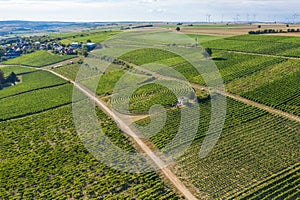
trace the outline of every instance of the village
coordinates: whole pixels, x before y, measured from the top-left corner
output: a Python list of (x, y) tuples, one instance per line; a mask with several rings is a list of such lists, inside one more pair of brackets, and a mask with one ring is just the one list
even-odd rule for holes
[(22, 54), (26, 54), (41, 50), (45, 50), (52, 51), (52, 53), (56, 54), (67, 55), (76, 55), (85, 51), (86, 52), (93, 50), (96, 46), (96, 44), (91, 42), (92, 41), (88, 41), (85, 43), (74, 42), (72, 43), (67, 45), (63, 44), (58, 41), (43, 41), (43, 42), (26, 38), (17, 38), (15, 39), (6, 41), (0, 45), (0, 55), (1, 61), (3, 61), (21, 56)]

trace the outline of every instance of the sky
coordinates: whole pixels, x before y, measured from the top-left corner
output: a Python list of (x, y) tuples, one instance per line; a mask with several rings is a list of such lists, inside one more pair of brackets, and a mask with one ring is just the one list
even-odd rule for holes
[(204, 22), (210, 20), (210, 22), (229, 21), (247, 21), (251, 20), (260, 21), (278, 21), (287, 22), (300, 21), (300, 4), (299, 0), (0, 0), (0, 20), (22, 20), (45, 21), (101, 21), (105, 22), (110, 21), (147, 21), (192, 22)]

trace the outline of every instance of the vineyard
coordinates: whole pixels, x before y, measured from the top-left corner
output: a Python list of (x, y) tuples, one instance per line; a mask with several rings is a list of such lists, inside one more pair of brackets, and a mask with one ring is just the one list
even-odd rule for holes
[[(17, 75), (21, 77), (21, 82), (16, 84), (15, 86), (8, 87), (1, 90), (0, 93), (0, 99), (32, 91), (40, 89), (43, 89), (52, 87), (64, 84), (66, 83), (66, 81), (50, 73), (51, 72), (41, 71), (27, 72), (26, 68), (22, 68), (25, 70), (18, 70), (16, 71)], [(17, 68), (5, 67), (5, 72), (10, 72), (14, 71)]]
[[(185, 84), (174, 81), (169, 81), (157, 80), (153, 83), (151, 78), (151, 81), (134, 91), (130, 97), (127, 90), (123, 91), (118, 91), (112, 99), (111, 106), (112, 104), (113, 108), (119, 112), (129, 114), (147, 114), (152, 106), (157, 104), (163, 106), (167, 108), (175, 107), (177, 103), (179, 98), (184, 96), (189, 98), (191, 93), (194, 91)], [(126, 106), (128, 106), (128, 111), (126, 110)]]
[(265, 104), (278, 109), (286, 111), (299, 116), (300, 114), (300, 71), (297, 71), (276, 81), (262, 85), (254, 90), (240, 94), (242, 96), (252, 100)]
[(67, 36), (66, 34), (65, 39), (61, 40), (60, 42), (66, 45), (70, 44), (74, 42), (85, 43), (89, 40), (94, 43), (100, 43), (112, 37), (112, 36), (117, 34), (121, 32), (115, 31), (103, 31), (101, 32), (90, 33), (82, 34), (83, 33), (72, 35)]
[(72, 102), (72, 98), (73, 86), (70, 84), (65, 84), (65, 85), (49, 88), (39, 90), (35, 90), (31, 92), (26, 93), (15, 96), (5, 98), (0, 100), (0, 121), (2, 121), (14, 118), (23, 117), (28, 115), (45, 111), (63, 105), (69, 104)]
[(208, 47), (215, 49), (235, 51), (246, 52), (274, 55), (286, 56), (295, 57), (300, 57), (299, 54), (300, 49), (299, 40), (297, 37), (287, 37), (284, 39), (281, 37), (277, 38), (277, 36), (269, 37), (265, 41), (266, 36), (250, 36), (246, 35), (244, 36), (238, 36), (230, 38), (227, 38), (219, 40), (215, 40), (202, 43), (203, 46)]
[(273, 65), (263, 70), (261, 70), (252, 74), (248, 76), (239, 78), (232, 81), (227, 84), (227, 88), (229, 92), (233, 93), (238, 94), (252, 90), (261, 86), (265, 84), (270, 83), (274, 81), (280, 80), (281, 77), (284, 77), (290, 75), (290, 74), (300, 70), (300, 61), (296, 60), (288, 60), (288, 61)]
[(299, 162), (297, 164), (282, 171), (278, 173), (273, 175), (265, 180), (256, 184), (237, 194), (229, 199), (284, 199), (291, 200), (295, 199), (299, 196), (299, 192), (298, 188), (300, 180), (300, 171)]
[[(2, 160), (0, 164), (0, 193), (1, 199), (32, 199), (36, 198), (45, 199), (112, 199), (181, 199), (163, 181), (156, 172), (137, 174), (133, 174), (117, 171), (103, 164), (97, 160), (87, 151), (76, 133), (72, 117), (71, 106), (65, 106), (60, 108), (48, 111), (37, 115), (15, 120), (0, 123), (1, 135), (1, 140), (0, 159)], [(132, 151), (133, 148), (127, 138), (125, 138), (114, 122), (98, 110), (98, 116), (101, 121), (107, 135), (115, 140), (127, 150)]]
[(53, 64), (66, 60), (76, 57), (77, 56), (71, 55), (60, 55), (52, 54), (46, 51), (36, 51), (36, 52), (28, 54), (25, 54), (20, 57), (8, 60), (9, 61), (4, 62), (4, 64), (19, 65), (29, 66), (36, 67), (40, 67), (49, 65)]
[[(207, 193), (213, 198), (219, 198), (226, 197), (230, 194), (242, 190), (249, 185), (255, 184), (258, 180), (262, 180), (269, 176), (278, 172), (298, 162), (299, 155), (299, 151), (295, 151), (298, 147), (299, 136), (298, 131), (300, 127), (299, 124), (280, 117), (270, 115), (265, 112), (250, 106), (228, 99), (228, 109), (224, 129), (217, 145), (209, 155), (209, 156), (201, 160), (198, 155), (203, 138), (207, 130), (210, 119), (210, 103), (200, 104), (201, 116), (200, 123), (196, 139), (188, 151), (179, 159), (178, 163), (173, 166), (177, 173), (187, 184), (191, 182), (202, 192)], [(168, 112), (168, 119), (167, 123), (162, 131), (150, 139), (157, 147), (162, 148), (173, 138), (178, 130), (180, 118), (179, 110), (173, 110)], [(141, 125), (147, 124), (149, 119), (137, 123)], [(181, 144), (186, 142), (182, 137)]]
[(7, 67), (0, 67), (1, 70), (3, 71), (5, 76), (7, 76), (12, 72), (13, 72), (18, 75), (24, 74), (27, 73), (36, 71), (36, 69), (30, 68), (21, 67), (17, 66), (11, 66)]
[[(116, 59), (102, 54), (98, 58), (96, 52), (86, 59), (54, 67), (50, 69), (88, 88), (111, 109), (136, 120), (133, 124), (144, 128), (141, 134), (147, 136), (143, 140), (149, 148), (171, 151), (191, 143), (186, 152), (168, 167), (198, 198), (219, 199), (299, 199), (300, 169), (299, 158), (300, 124), (282, 116), (271, 114), (254, 106), (242, 103), (227, 97), (227, 111), (222, 133), (215, 147), (205, 158), (200, 158), (199, 153), (208, 130), (212, 127), (213, 133), (217, 132), (218, 120), (212, 118), (212, 100), (217, 99), (222, 94), (209, 93), (204, 80), (197, 70), (185, 59), (173, 53), (161, 49), (147, 48), (129, 52)], [(163, 176), (160, 172), (153, 172), (136, 174), (118, 171), (98, 160), (86, 149), (76, 131), (71, 104), (81, 102), (87, 98), (80, 92), (72, 100), (74, 87), (71, 83), (62, 79), (47, 71), (32, 68), (15, 66), (0, 67), (5, 76), (14, 71), (21, 80), (17, 84), (0, 90), (0, 199), (183, 199)], [(280, 56), (300, 57), (300, 37), (253, 35), (244, 35), (231, 37), (215, 36), (200, 36), (191, 34), (186, 37), (196, 38), (205, 46), (213, 49), (211, 61), (215, 63), (222, 77), (227, 91), (248, 99), (295, 115), (300, 116), (300, 59), (281, 57)], [(133, 140), (118, 127), (121, 123), (116, 123), (99, 109), (95, 108), (101, 129), (111, 142), (120, 148), (129, 152), (138, 152), (141, 150)], [(5, 62), (9, 64), (42, 67), (75, 57), (56, 55), (46, 51), (38, 51)], [(99, 43), (116, 35), (119, 31), (100, 32), (95, 30), (90, 32), (59, 34), (48, 37), (59, 37), (61, 42), (67, 44), (74, 42), (92, 42)], [(156, 125), (166, 121), (162, 128), (153, 136), (153, 129), (146, 126), (152, 123)], [(170, 45), (163, 31), (159, 40), (159, 45)], [(154, 35), (140, 35), (139, 40), (152, 41)], [(188, 137), (189, 132), (194, 126), (196, 130), (195, 138)], [(274, 56), (244, 54), (239, 52), (278, 55)], [(183, 75), (193, 85), (193, 89), (183, 81)], [(200, 114), (199, 120), (192, 118), (197, 110)], [(111, 158), (123, 160), (112, 153)], [(152, 110), (154, 105), (160, 105), (157, 110)], [(102, 53), (114, 50), (108, 47)], [(178, 130), (185, 130), (184, 134), (179, 135)], [(198, 60), (207, 64), (202, 57)], [(216, 117), (224, 117), (218, 112)], [(184, 103), (178, 103), (182, 97)], [(151, 110), (155, 113), (149, 117)]]

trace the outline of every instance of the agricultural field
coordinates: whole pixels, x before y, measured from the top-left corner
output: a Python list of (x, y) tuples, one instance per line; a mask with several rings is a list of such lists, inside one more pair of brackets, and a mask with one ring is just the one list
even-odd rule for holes
[[(98, 68), (98, 66), (95, 66), (91, 65), (91, 66), (83, 64), (75, 63), (73, 64), (68, 64), (52, 69), (53, 71), (58, 73), (74, 81), (75, 81), (77, 77), (83, 79), (87, 78), (91, 78), (91, 76), (95, 76), (99, 75), (103, 73), (108, 73), (122, 70), (122, 67), (119, 65), (111, 64), (104, 70), (102, 66), (102, 68)], [(80, 74), (78, 74), (79, 72), (80, 70)]]
[(264, 199), (262, 198), (269, 199), (275, 198), (278, 199), (295, 199), (299, 196), (299, 192), (298, 188), (300, 179), (300, 170), (299, 163), (297, 163), (297, 164), (284, 170), (279, 172), (279, 173), (273, 175), (267, 179), (254, 185), (239, 193), (234, 195), (235, 196), (230, 197), (230, 199)]
[(193, 39), (196, 39), (199, 44), (202, 44), (204, 42), (213, 40), (222, 39), (226, 37), (224, 36), (217, 36), (207, 35), (191, 34), (186, 34)]
[[(299, 197), (300, 166), (299, 161), (300, 123), (285, 116), (271, 114), (268, 109), (263, 110), (250, 103), (245, 104), (227, 97), (227, 111), (222, 133), (215, 147), (205, 158), (199, 158), (199, 152), (210, 126), (217, 125), (215, 120), (211, 119), (212, 101), (218, 97), (219, 93), (209, 93), (203, 78), (189, 62), (174, 53), (152, 48), (146, 48), (129, 52), (116, 59), (102, 54), (99, 60), (90, 59), (80, 62), (64, 64), (49, 69), (71, 80), (76, 80), (94, 93), (109, 109), (113, 109), (121, 114), (135, 119), (132, 125), (145, 128), (143, 141), (151, 150), (163, 149), (175, 138), (176, 142), (171, 143), (171, 150), (191, 143), (186, 152), (168, 167), (198, 199), (295, 199)], [(16, 66), (0, 67), (6, 76), (13, 71), (22, 80), (15, 85), (0, 90), (0, 147), (0, 199), (184, 199), (165, 176), (163, 171), (136, 174), (118, 171), (98, 160), (85, 148), (76, 131), (71, 104), (84, 101), (86, 97), (80, 93), (72, 103), (74, 87), (70, 82), (62, 79), (49, 72), (40, 69)], [(187, 37), (198, 38), (198, 42), (213, 50), (211, 61), (215, 63), (223, 79), (226, 90), (231, 93), (300, 117), (300, 59), (299, 38), (282, 36), (243, 35), (230, 37), (224, 35), (216, 36), (199, 35), (191, 32)], [(97, 107), (95, 111), (104, 134), (121, 149), (130, 152), (139, 152), (142, 148), (138, 146), (130, 136), (121, 130), (126, 130), (118, 120), (115, 121)], [(38, 51), (6, 62), (8, 64), (23, 65), (39, 67), (50, 65), (72, 57), (53, 55), (46, 51)], [(120, 32), (93, 32), (88, 32), (57, 35), (64, 44), (88, 41), (100, 43)], [(186, 129), (196, 125), (197, 131), (195, 138), (191, 139), (184, 135), (176, 137), (182, 125), (182, 118), (184, 113), (188, 114)], [(206, 26), (195, 25), (194, 29), (236, 29), (244, 27), (223, 24)], [(145, 127), (151, 123), (164, 121), (166, 116), (165, 125), (155, 135)], [(189, 107), (201, 112), (198, 120), (193, 119)], [(162, 32), (159, 45), (169, 45), (168, 41), (164, 42), (165, 36)], [(154, 105), (161, 105), (150, 118), (149, 113)], [(182, 81), (183, 77), (177, 74), (183, 75), (194, 88), (190, 87)], [(179, 104), (178, 96), (185, 97), (186, 103)], [(138, 38), (152, 41), (153, 35)], [(165, 65), (180, 73), (171, 73)], [(193, 29), (190, 25), (182, 29)], [(144, 30), (138, 30), (139, 35)], [(198, 59), (203, 61), (204, 56)]]
[(70, 84), (66, 84), (60, 86), (49, 88), (39, 90), (35, 90), (31, 92), (21, 94), (14, 96), (8, 97), (0, 100), (0, 112), (1, 114), (0, 121), (3, 121), (15, 118), (24, 117), (24, 116), (45, 111), (63, 105), (70, 104), (72, 101), (73, 86)]
[[(97, 199), (101, 198), (106, 199), (181, 199), (159, 176), (156, 172), (137, 174), (133, 174), (117, 171), (103, 164), (97, 160), (86, 150), (77, 134), (73, 122), (71, 106), (64, 106), (43, 113), (16, 120), (13, 120), (0, 123), (1, 137), (0, 162), (0, 193), (1, 199), (32, 199), (36, 198), (59, 199)], [(129, 151), (134, 151), (134, 148), (112, 120), (108, 118), (105, 114), (98, 110), (97, 113), (102, 122), (102, 127), (106, 129), (106, 133), (110, 138), (123, 148)]]
[[(252, 36), (247, 35), (241, 36), (230, 37), (219, 40), (215, 40), (202, 43), (203, 46), (215, 49), (231, 51), (245, 52), (262, 54), (282, 56), (296, 57), (300, 57), (299, 54), (300, 48), (299, 41), (299, 37), (275, 36)], [(264, 38), (268, 38), (265, 41)]]
[(17, 75), (27, 74), (26, 73), (37, 71), (35, 70), (37, 69), (32, 68), (28, 68), (16, 66), (11, 66), (7, 67), (3, 66), (5, 67), (0, 67), (1, 70), (3, 71), (5, 76), (7, 76), (12, 72), (13, 72)]
[(17, 95), (35, 90), (43, 89), (57, 86), (62, 85), (67, 83), (68, 82), (54, 75), (49, 72), (43, 71), (32, 71), (31, 69), (20, 67), (4, 67), (3, 70), (5, 73), (9, 73), (14, 72), (16, 73), (20, 80), (20, 82), (19, 82), (14, 86), (7, 87), (0, 90), (0, 99), (2, 99), (8, 97)]
[(104, 31), (102, 32), (89, 33), (77, 35), (69, 35), (72, 37), (67, 37), (67, 38), (60, 41), (62, 43), (66, 45), (70, 44), (74, 42), (79, 42), (85, 43), (89, 40), (94, 43), (98, 43), (98, 44), (112, 37), (112, 36), (117, 34), (121, 32), (115, 31)]
[(261, 70), (252, 74), (248, 76), (235, 79), (227, 84), (227, 88), (229, 92), (233, 93), (238, 94), (244, 93), (257, 88), (265, 84), (266, 84), (279, 80), (283, 77), (287, 76), (295, 72), (300, 71), (300, 61), (298, 60), (287, 60), (287, 61), (277, 64), (268, 67), (263, 70)]
[[(210, 102), (200, 104), (201, 116), (200, 123), (196, 139), (188, 150), (173, 167), (177, 173), (187, 185), (192, 182), (195, 187), (199, 189), (199, 197), (204, 194), (212, 199), (219, 198), (226, 198), (231, 194), (243, 189), (259, 181), (263, 180), (267, 177), (280, 171), (298, 162), (299, 155), (298, 146), (299, 136), (298, 131), (300, 127), (299, 124), (280, 117), (271, 115), (266, 112), (244, 104), (228, 99), (228, 109), (224, 129), (217, 145), (209, 155), (209, 156), (201, 160), (198, 155), (203, 138), (207, 130), (210, 119)], [(171, 141), (178, 130), (180, 119), (179, 110), (168, 111), (168, 120), (163, 130), (156, 135), (149, 138), (158, 148), (162, 148)], [(140, 125), (147, 124), (149, 119), (136, 122)], [(188, 142), (183, 140), (183, 143)]]
[(278, 109), (283, 110), (296, 115), (300, 116), (300, 89), (299, 91), (300, 85), (300, 71), (297, 71), (278, 80), (270, 83), (265, 84), (251, 91), (246, 92), (241, 94), (241, 96), (245, 97), (252, 100), (274, 107)]
[(71, 55), (59, 55), (53, 54), (47, 51), (36, 51), (36, 52), (28, 54), (25, 54), (19, 57), (13, 59), (7, 60), (9, 61), (4, 62), (4, 64), (15, 65), (20, 65), (36, 67), (41, 67), (53, 64), (76, 57), (77, 56)]

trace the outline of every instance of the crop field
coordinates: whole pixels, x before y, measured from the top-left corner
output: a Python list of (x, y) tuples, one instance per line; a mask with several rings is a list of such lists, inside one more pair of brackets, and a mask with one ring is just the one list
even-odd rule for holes
[[(72, 117), (71, 106), (65, 106), (60, 108), (51, 110), (37, 115), (15, 120), (0, 123), (1, 137), (0, 164), (0, 195), (2, 199), (32, 199), (36, 198), (47, 199), (97, 199), (101, 198), (106, 199), (182, 199), (176, 195), (170, 187), (166, 185), (156, 172), (137, 174), (124, 173), (110, 168), (94, 158), (84, 147), (76, 132)], [(114, 122), (101, 112), (98, 111), (98, 115), (102, 122), (108, 136), (114, 139), (127, 150), (132, 151), (133, 148), (127, 138), (125, 138)]]
[[(262, 40), (267, 36), (253, 36), (253, 38), (247, 35), (243, 36), (231, 37), (219, 40), (215, 40), (202, 43), (203, 46), (208, 47), (215, 49), (234, 51), (246, 52), (263, 54), (274, 55), (286, 56), (295, 57), (300, 57), (299, 54), (300, 48), (299, 41), (299, 37), (286, 37), (286, 39), (283, 39), (284, 36), (278, 36), (281, 39), (277, 39), (277, 36), (271, 36), (268, 40)], [(245, 37), (245, 39), (242, 38)]]
[(4, 73), (5, 76), (7, 76), (12, 72), (13, 72), (17, 75), (20, 75), (25, 74), (31, 72), (37, 71), (36, 69), (32, 68), (28, 68), (16, 66), (11, 66), (7, 67), (3, 66), (5, 67), (0, 67), (0, 68)]
[(78, 35), (70, 37), (67, 38), (60, 41), (62, 43), (68, 45), (66, 44), (70, 44), (74, 42), (80, 42), (85, 43), (88, 41), (86, 40), (91, 40), (91, 42), (96, 43), (100, 43), (110, 38), (114, 35), (118, 34), (120, 32), (116, 31), (108, 31), (110, 32), (105, 32), (91, 33)]
[(280, 80), (283, 77), (290, 75), (290, 74), (295, 72), (300, 71), (300, 61), (298, 60), (289, 60), (278, 64), (276, 64), (254, 73), (248, 76), (235, 79), (227, 84), (227, 88), (229, 92), (233, 93), (238, 94), (244, 93), (257, 88), (261, 86), (262, 85), (270, 83), (274, 81)]
[[(242, 35), (230, 37), (224, 35), (214, 36), (193, 34), (193, 29), (244, 29), (248, 27), (236, 25), (207, 25), (181, 26), (183, 30), (191, 31), (187, 37), (196, 38), (202, 46), (212, 48), (211, 61), (215, 63), (223, 79), (227, 92), (234, 94), (231, 98), (227, 97), (227, 111), (224, 126), (218, 142), (206, 157), (200, 158), (199, 153), (210, 125), (215, 133), (218, 123), (212, 116), (212, 100), (222, 95), (214, 92), (209, 93), (203, 78), (188, 61), (176, 54), (158, 49), (148, 48), (131, 51), (116, 59), (105, 54), (114, 50), (107, 45), (98, 60), (86, 58), (83, 62), (65, 64), (48, 69), (79, 83), (96, 93), (96, 97), (111, 109), (125, 116), (134, 119), (133, 125), (138, 125), (145, 128), (143, 133), (147, 138), (142, 139), (146, 146), (153, 150), (160, 149), (164, 151), (167, 146), (172, 150), (190, 144), (187, 150), (168, 167), (198, 199), (299, 199), (300, 164), (299, 135), (300, 123), (281, 113), (271, 114), (274, 108), (300, 117), (300, 37), (275, 36), (271, 35)], [(80, 92), (76, 99), (72, 99), (74, 87), (71, 83), (47, 71), (22, 66), (6, 66), (0, 68), (6, 76), (15, 71), (21, 81), (14, 86), (4, 87), (0, 92), (0, 199), (183, 199), (182, 193), (173, 186), (164, 171), (144, 173), (127, 173), (116, 170), (94, 157), (84, 145), (76, 130), (72, 110), (72, 103), (85, 101), (87, 97)], [(128, 130), (119, 120), (115, 121), (97, 107), (95, 111), (104, 134), (118, 147), (129, 152), (140, 152), (142, 148), (128, 135), (121, 130)], [(54, 55), (46, 51), (37, 51), (6, 62), (5, 64), (41, 67), (54, 64), (75, 57)], [(64, 44), (75, 42), (90, 42), (100, 43), (121, 32), (117, 31), (101, 32), (94, 30), (89, 32), (61, 34), (53, 35), (48, 37), (59, 37)], [(158, 122), (166, 122), (154, 136), (147, 125)], [(144, 29), (138, 29), (139, 40), (152, 41), (155, 35), (143, 35)], [(163, 31), (158, 39), (159, 45), (171, 46)], [(197, 131), (194, 139), (187, 137), (188, 131), (196, 126)], [(200, 111), (199, 121), (193, 118), (193, 111)], [(182, 75), (190, 82), (194, 89), (184, 83)], [(255, 101), (269, 107), (260, 109)], [(254, 101), (242, 103), (241, 97)], [(178, 135), (178, 130), (185, 130), (187, 134)], [(181, 106), (177, 97), (185, 97)], [(152, 110), (154, 105), (160, 105), (157, 110)], [(112, 158), (124, 160), (113, 154)], [(202, 56), (199, 61), (207, 64)], [(170, 69), (179, 73), (170, 73)], [(183, 119), (185, 113), (189, 117)]]
[(137, 65), (141, 65), (149, 63), (153, 63), (153, 62), (165, 59), (176, 57), (177, 55), (173, 54), (175, 53), (164, 51), (164, 50), (149, 48), (145, 48), (147, 49), (141, 49), (133, 51), (130, 52), (120, 57), (122, 59), (135, 64)]
[[(35, 90), (48, 88), (64, 84), (66, 83), (66, 81), (54, 75), (49, 72), (44, 71), (40, 71), (26, 72), (26, 67), (25, 70), (16, 71), (18, 76), (21, 74), (18, 72), (22, 72), (21, 78), (21, 82), (16, 84), (15, 86), (11, 86), (0, 90), (0, 99), (6, 98), (7, 97), (16, 95), (28, 92)], [(16, 69), (9, 67), (4, 67), (5, 71), (10, 72), (8, 71), (13, 71)]]
[(32, 114), (40, 112), (64, 105), (72, 103), (72, 98), (73, 86), (70, 84), (65, 84), (65, 85), (49, 88), (39, 90), (35, 90), (31, 92), (26, 93), (15, 96), (5, 98), (0, 100), (0, 112), (1, 114), (0, 121), (8, 120), (9, 119), (21, 117)]
[[(248, 76), (256, 72), (264, 69), (270, 66), (283, 62), (288, 60), (285, 58), (278, 58), (255, 55), (251, 55), (232, 53), (221, 51), (217, 51), (214, 55), (214, 61), (218, 68), (222, 76), (224, 82), (227, 83), (236, 79), (239, 78)], [(148, 52), (150, 50), (137, 50), (123, 56), (122, 58), (129, 62), (140, 65), (153, 62), (171, 67), (180, 73), (188, 80), (194, 83), (205, 85), (204, 81), (199, 73), (192, 65), (182, 58), (172, 53), (164, 52), (161, 50), (151, 50), (152, 54)], [(145, 68), (159, 73), (163, 75), (174, 76), (168, 72), (164, 72), (164, 68), (160, 66), (151, 65), (149, 66), (145, 66)], [(145, 56), (141, 56), (142, 53)], [(164, 56), (165, 53), (168, 56)], [(165, 59), (161, 59), (162, 56)], [(177, 76), (174, 74), (175, 78)]]
[(280, 199), (295, 199), (299, 196), (299, 192), (298, 188), (300, 180), (300, 171), (299, 162), (297, 164), (269, 177), (269, 178), (252, 186), (241, 192), (229, 198), (232, 199), (275, 199), (273, 198)]
[(46, 51), (36, 51), (36, 52), (28, 54), (25, 54), (19, 57), (12, 59), (9, 60), (4, 63), (5, 64), (20, 65), (37, 67), (41, 67), (53, 64), (66, 60), (76, 57), (77, 56), (71, 55), (60, 55), (52, 54)]
[(299, 91), (300, 85), (300, 71), (296, 71), (298, 72), (293, 73), (278, 80), (270, 83), (265, 84), (255, 89), (255, 90), (243, 93), (240, 95), (242, 96), (261, 103), (289, 112), (296, 115), (300, 116), (300, 89)]
[(207, 35), (191, 34), (187, 34), (188, 36), (194, 39), (197, 39), (197, 42), (200, 44), (202, 44), (202, 42), (211, 41), (211, 40), (222, 39), (226, 37), (224, 36), (217, 36)]
[[(180, 83), (176, 81), (171, 81), (157, 80), (153, 83), (151, 78), (149, 79), (152, 81), (146, 81), (147, 84), (143, 85), (133, 92), (130, 97), (127, 91), (120, 89), (113, 99), (111, 103), (116, 111), (123, 113), (130, 114), (147, 114), (152, 106), (157, 104), (165, 107), (166, 108), (171, 108), (176, 106), (178, 99), (175, 94), (176, 94), (180, 97), (184, 96), (189, 98), (192, 91), (186, 84)], [(128, 111), (125, 109), (128, 103)]]
[[(203, 138), (207, 130), (210, 119), (210, 103), (200, 104), (201, 116), (197, 137), (193, 144), (185, 154), (179, 159), (178, 163), (173, 166), (177, 173), (187, 184), (191, 182), (202, 192), (209, 195), (212, 198), (224, 198), (231, 194), (259, 181), (288, 167), (298, 162), (300, 152), (296, 150), (298, 147), (299, 136), (298, 131), (300, 127), (299, 124), (280, 117), (270, 115), (265, 112), (250, 106), (228, 99), (228, 108), (226, 120), (223, 132), (217, 145), (209, 156), (201, 160), (198, 155)], [(179, 110), (168, 111), (168, 119), (167, 123), (162, 131), (149, 139), (159, 148), (164, 147), (174, 137), (178, 130), (180, 118)], [(140, 125), (147, 124), (149, 119), (137, 122)], [(188, 142), (183, 140), (182, 143)]]
[[(98, 68), (95, 66), (87, 66), (83, 64), (73, 63), (75, 64), (69, 64), (53, 69), (53, 71), (54, 71), (74, 81), (75, 81), (77, 76), (79, 77), (77, 78), (85, 78), (83, 74), (84, 72), (86, 75), (88, 79), (92, 75), (96, 76), (103, 73), (107, 73), (115, 71), (118, 71), (122, 69), (119, 65), (112, 64), (108, 66), (104, 71), (103, 68)], [(78, 73), (80, 69), (80, 76), (78, 76)]]

